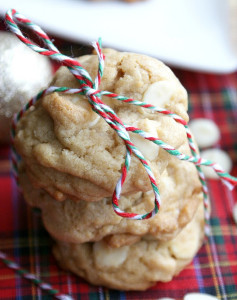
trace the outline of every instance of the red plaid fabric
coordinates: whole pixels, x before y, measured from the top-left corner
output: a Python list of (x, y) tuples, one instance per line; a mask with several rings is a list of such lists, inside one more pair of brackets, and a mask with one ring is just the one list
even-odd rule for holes
[[(0, 250), (5, 253), (23, 268), (34, 274), (64, 294), (70, 295), (74, 299), (122, 299), (157, 299), (163, 297), (171, 297), (177, 300), (182, 300), (184, 295), (189, 292), (198, 292), (216, 295), (218, 299), (237, 299), (237, 227), (232, 220), (232, 208), (237, 199), (237, 190), (231, 192), (218, 181), (212, 179), (208, 182), (212, 207), (212, 215), (211, 220), (212, 234), (209, 240), (204, 244), (191, 264), (169, 283), (160, 283), (145, 292), (127, 292), (111, 290), (101, 287), (95, 287), (89, 284), (82, 279), (60, 269), (51, 253), (51, 247), (53, 242), (43, 227), (39, 212), (28, 207), (18, 192), (16, 185), (10, 174), (9, 150), (8, 146), (0, 146)], [(203, 117), (212, 119), (218, 124), (221, 131), (221, 141), (215, 146), (226, 150), (230, 155), (234, 163), (232, 174), (237, 176), (237, 73), (222, 75), (209, 74), (173, 69), (177, 76), (188, 91), (190, 100), (189, 107), (190, 118)], [(51, 299), (51, 296), (10, 269), (0, 260), (0, 299)], [(68, 44), (60, 42), (60, 46), (67, 50)]]

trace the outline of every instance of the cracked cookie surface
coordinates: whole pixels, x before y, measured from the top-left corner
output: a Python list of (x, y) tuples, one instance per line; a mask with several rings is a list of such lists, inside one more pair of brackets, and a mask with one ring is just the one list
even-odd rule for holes
[[(33, 188), (24, 170), (20, 175), (19, 179), (26, 200), (30, 205), (38, 207), (42, 210), (42, 218), (45, 226), (48, 231), (54, 238), (67, 242), (78, 243), (82, 243), (101, 240), (106, 237), (106, 242), (113, 247), (120, 247), (123, 245), (133, 243), (140, 239), (145, 235), (149, 235), (153, 238), (161, 240), (168, 240), (175, 237), (178, 233), (193, 217), (200, 201), (203, 197), (201, 187), (194, 164), (187, 162), (180, 161), (175, 157), (171, 157), (166, 168), (161, 177), (158, 183), (161, 197), (161, 206), (157, 215), (152, 218), (145, 220), (130, 220), (119, 216), (113, 211), (111, 197), (103, 198), (102, 200), (94, 202), (82, 201), (74, 201), (69, 198), (62, 202), (57, 201), (42, 189)], [(144, 214), (152, 210), (154, 205), (154, 195), (152, 190), (144, 193), (140, 192), (121, 197), (120, 202), (120, 208), (127, 212)]]
[[(107, 197), (111, 197), (117, 182), (120, 177), (125, 155), (125, 147), (124, 143), (107, 123), (92, 110), (85, 96), (54, 93), (44, 97), (24, 115), (17, 125), (15, 141), (16, 148), (24, 160), (29, 178), (34, 185), (45, 190), (54, 198), (60, 201), (70, 198), (74, 200), (97, 201)], [(106, 56), (104, 74), (100, 86), (100, 90), (105, 90), (122, 95), (168, 109), (187, 120), (187, 93), (170, 69), (157, 60), (143, 55), (115, 51), (108, 49), (104, 51)], [(179, 149), (188, 144), (184, 128), (169, 117), (143, 108), (113, 100), (103, 96), (102, 100), (112, 108), (124, 123), (136, 126), (158, 137), (174, 147)], [(171, 157), (163, 149), (159, 149), (150, 142), (143, 140), (131, 133), (131, 138), (147, 159), (158, 182)], [(152, 190), (147, 174), (138, 159), (133, 156), (130, 169), (122, 190), (123, 195)], [(64, 86), (77, 89), (80, 85), (67, 69), (63, 67), (56, 74), (51, 84), (53, 86)], [(98, 59), (96, 55), (87, 55), (78, 59), (94, 79), (98, 68)]]
[(95, 285), (103, 285), (110, 288), (124, 290), (144, 290), (152, 286), (158, 281), (166, 282), (170, 280), (181, 271), (184, 267), (190, 263), (200, 247), (203, 241), (204, 233), (204, 227), (203, 204), (201, 203), (192, 221), (173, 239), (167, 242), (161, 242), (144, 238), (140, 241), (129, 246), (125, 246), (118, 248), (110, 248), (103, 240), (95, 243), (73, 244), (58, 242), (54, 248), (54, 254), (60, 266), (77, 274)]

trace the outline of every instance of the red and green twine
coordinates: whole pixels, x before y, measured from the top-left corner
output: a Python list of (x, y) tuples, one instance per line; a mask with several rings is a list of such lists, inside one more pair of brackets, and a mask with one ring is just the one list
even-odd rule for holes
[[(117, 133), (124, 142), (126, 149), (125, 160), (122, 168), (121, 175), (116, 185), (112, 198), (112, 203), (115, 213), (122, 217), (133, 219), (147, 219), (154, 216), (159, 210), (161, 201), (158, 187), (154, 176), (148, 163), (140, 151), (130, 140), (129, 132), (133, 132), (154, 143), (178, 159), (189, 162), (194, 163), (198, 172), (200, 181), (203, 189), (205, 213), (206, 225), (206, 230), (208, 230), (209, 215), (208, 204), (208, 190), (204, 175), (201, 169), (202, 165), (212, 167), (223, 183), (231, 189), (237, 184), (237, 179), (224, 171), (219, 165), (209, 160), (201, 158), (193, 141), (191, 133), (185, 120), (170, 111), (130, 98), (106, 91), (99, 90), (99, 87), (103, 73), (105, 57), (101, 50), (101, 40), (92, 44), (99, 58), (98, 71), (94, 83), (89, 74), (78, 61), (62, 54), (59, 51), (51, 41), (48, 36), (42, 29), (20, 14), (16, 10), (12, 9), (7, 12), (6, 17), (6, 22), (9, 28), (20, 40), (34, 51), (39, 53), (59, 62), (68, 68), (80, 84), (80, 89), (75, 89), (64, 87), (50, 87), (42, 91), (28, 102), (14, 117), (11, 132), (12, 140), (15, 136), (16, 125), (27, 110), (44, 96), (54, 92), (69, 94), (81, 94), (86, 96), (93, 110), (108, 123), (111, 128)], [(142, 107), (170, 117), (184, 126), (192, 155), (186, 155), (166, 143), (160, 139), (152, 136), (138, 128), (124, 124), (114, 111), (101, 100), (101, 96), (106, 96), (122, 102)], [(127, 176), (132, 158), (132, 154), (138, 158), (144, 167), (148, 175), (155, 197), (153, 210), (144, 214), (129, 213), (122, 211), (119, 207), (119, 200), (124, 182)], [(8, 267), (13, 269), (22, 276), (30, 280), (41, 288), (46, 290), (52, 295), (58, 299), (70, 299), (72, 297), (60, 294), (49, 285), (44, 283), (33, 275), (22, 269), (15, 263), (6, 257), (4, 253), (0, 252), (0, 258)], [(40, 47), (24, 36), (14, 19), (20, 24), (29, 27), (44, 43), (46, 48)], [(18, 163), (21, 158), (17, 153), (13, 146), (12, 162), (14, 174), (17, 180), (18, 172)]]
[[(126, 149), (125, 162), (122, 168), (121, 176), (116, 185), (112, 199), (112, 203), (114, 210), (119, 216), (132, 219), (147, 219), (153, 216), (159, 211), (161, 200), (157, 184), (151, 169), (143, 155), (136, 146), (132, 143), (128, 132), (134, 132), (156, 144), (164, 149), (170, 154), (175, 156), (179, 159), (194, 163), (196, 166), (203, 189), (204, 199), (204, 205), (206, 209), (206, 219), (209, 219), (208, 210), (207, 208), (208, 204), (207, 187), (204, 175), (200, 167), (202, 165), (209, 166), (213, 168), (220, 178), (229, 188), (233, 188), (237, 183), (237, 179), (229, 174), (224, 172), (220, 166), (199, 156), (190, 131), (185, 120), (170, 111), (136, 100), (107, 91), (102, 91), (98, 89), (103, 73), (105, 57), (101, 50), (101, 41), (93, 43), (99, 59), (98, 72), (94, 84), (87, 71), (83, 68), (79, 62), (71, 58), (60, 53), (59, 51), (51, 41), (46, 33), (39, 27), (14, 10), (9, 10), (6, 15), (6, 21), (10, 29), (19, 39), (33, 50), (41, 54), (49, 57), (59, 62), (68, 68), (80, 83), (80, 89), (70, 89), (66, 87), (50, 87), (41, 92), (27, 103), (18, 114), (15, 115), (12, 128), (12, 139), (15, 135), (15, 130), (17, 122), (21, 119), (25, 112), (43, 96), (53, 92), (57, 92), (71, 94), (82, 94), (86, 96), (93, 110), (107, 122), (112, 129), (114, 129), (124, 142)], [(147, 133), (135, 127), (125, 125), (115, 112), (100, 99), (103, 95), (123, 102), (142, 107), (168, 116), (184, 126), (192, 156), (184, 155), (160, 139), (152, 137)], [(119, 208), (119, 200), (121, 193), (123, 184), (127, 176), (129, 170), (132, 153), (138, 158), (144, 167), (147, 173), (155, 196), (154, 203), (153, 211), (143, 214), (128, 213), (123, 211)], [(39, 38), (43, 40), (47, 48), (40, 47), (25, 37), (13, 19), (17, 19), (17, 22), (30, 28)], [(15, 151), (13, 158), (13, 163), (16, 177), (17, 175), (17, 164), (19, 157)]]
[(16, 263), (11, 259), (4, 253), (0, 251), (0, 258), (3, 263), (9, 268), (13, 270), (18, 274), (24, 278), (32, 282), (32, 283), (48, 293), (48, 294), (57, 299), (62, 300), (70, 300), (74, 299), (70, 296), (63, 294), (61, 294), (58, 290), (53, 288), (52, 286), (47, 283), (43, 282), (42, 280), (38, 278), (33, 274), (28, 272), (27, 270), (23, 269)]

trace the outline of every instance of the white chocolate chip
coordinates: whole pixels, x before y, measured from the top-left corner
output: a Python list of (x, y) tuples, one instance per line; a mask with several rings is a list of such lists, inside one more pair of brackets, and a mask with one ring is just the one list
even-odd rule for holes
[(107, 268), (114, 267), (114, 268), (118, 267), (126, 260), (128, 253), (129, 248), (128, 246), (124, 246), (119, 248), (112, 248), (108, 246), (103, 242), (97, 242), (95, 243), (94, 244), (93, 249), (95, 260), (96, 265), (101, 268)]
[(198, 118), (190, 121), (189, 126), (190, 129), (193, 134), (196, 141), (199, 147), (202, 148), (208, 147), (212, 146), (216, 144), (220, 138), (220, 131), (216, 123), (209, 119), (202, 118)]
[(144, 102), (151, 104), (158, 107), (164, 107), (166, 103), (168, 103), (175, 92), (176, 92), (177, 88), (176, 84), (174, 82), (170, 82), (170, 81), (165, 80), (163, 81), (159, 81), (152, 84), (149, 87), (144, 94), (143, 99)]
[[(170, 250), (174, 256), (178, 259), (188, 259), (193, 258), (198, 249), (199, 245), (199, 235), (200, 237), (199, 231), (199, 227), (195, 225), (197, 224), (194, 222), (192, 222), (187, 225), (185, 232), (181, 231), (175, 240), (176, 241), (171, 243)], [(192, 236), (192, 239), (190, 239), (190, 236)]]
[(97, 115), (92, 121), (88, 123), (88, 127), (90, 127), (90, 128), (97, 124), (100, 118), (101, 117)]
[[(217, 163), (222, 167), (224, 171), (229, 173), (231, 171), (232, 167), (232, 163), (231, 159), (228, 154), (224, 151), (220, 149), (207, 149), (209, 150), (205, 150), (200, 153), (201, 157), (212, 161), (213, 162)], [(202, 165), (202, 169), (206, 178), (212, 178), (216, 179), (219, 177), (211, 167), (203, 166)]]
[(132, 141), (139, 150), (144, 156), (147, 159), (153, 161), (151, 160), (155, 160), (158, 155), (158, 153), (159, 149), (157, 145), (156, 145), (150, 141), (146, 140), (142, 137), (138, 135), (134, 136), (135, 135), (131, 136), (131, 138)]
[(79, 95), (74, 95), (70, 97), (70, 101), (77, 105), (79, 105), (85, 109), (88, 113), (88, 117), (86, 121), (88, 127), (92, 127), (95, 125), (96, 125), (100, 118), (100, 116), (93, 111), (87, 99), (86, 100), (84, 96), (77, 94)]
[[(147, 159), (151, 161), (155, 160), (157, 158), (159, 151), (159, 146), (155, 144), (151, 141), (147, 140), (139, 135), (134, 133), (132, 133), (130, 137), (131, 137), (131, 140), (139, 150), (144, 156)], [(150, 134), (152, 136), (157, 138), (158, 136), (157, 131), (155, 126), (156, 124), (157, 123), (151, 120), (146, 119), (137, 122), (133, 125), (135, 126)]]
[(184, 300), (218, 300), (218, 298), (214, 296), (206, 294), (198, 293), (188, 293), (190, 294), (186, 294), (184, 297)]

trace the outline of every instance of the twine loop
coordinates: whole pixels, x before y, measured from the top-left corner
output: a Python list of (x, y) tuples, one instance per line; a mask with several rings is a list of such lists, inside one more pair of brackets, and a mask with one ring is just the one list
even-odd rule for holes
[[(113, 194), (112, 201), (113, 209), (119, 216), (131, 219), (147, 219), (155, 215), (159, 210), (161, 200), (156, 180), (148, 163), (140, 151), (130, 140), (129, 132), (133, 132), (154, 143), (178, 159), (194, 163), (198, 172), (202, 187), (204, 197), (205, 217), (207, 225), (209, 220), (208, 199), (208, 190), (204, 175), (200, 167), (202, 165), (208, 166), (214, 169), (224, 184), (231, 189), (237, 184), (237, 178), (225, 173), (221, 167), (209, 160), (203, 159), (199, 156), (190, 131), (185, 120), (172, 112), (152, 105), (107, 91), (100, 91), (99, 87), (103, 73), (105, 57), (101, 50), (101, 40), (92, 44), (97, 53), (99, 61), (98, 66), (98, 73), (93, 83), (89, 74), (82, 66), (79, 62), (71, 58), (60, 53), (44, 31), (39, 27), (13, 9), (8, 11), (6, 15), (6, 21), (11, 31), (25, 44), (35, 51), (41, 54), (49, 57), (59, 62), (68, 68), (78, 81), (80, 85), (80, 89), (72, 89), (65, 87), (50, 87), (42, 91), (27, 103), (18, 114), (14, 116), (12, 128), (12, 136), (14, 139), (16, 125), (26, 111), (42, 97), (53, 92), (72, 94), (82, 94), (86, 96), (93, 110), (106, 121), (109, 126), (119, 135), (124, 142), (126, 149), (125, 158), (120, 177), (117, 183)], [(112, 108), (103, 103), (101, 99), (103, 95), (120, 101), (142, 107), (168, 116), (184, 126), (192, 155), (186, 155), (179, 152), (179, 151), (158, 138), (156, 138), (136, 127), (123, 124)], [(155, 196), (154, 203), (153, 211), (143, 214), (128, 213), (123, 211), (119, 208), (119, 199), (121, 194), (121, 190), (129, 170), (132, 154), (138, 158), (144, 167), (147, 173)], [(19, 23), (28, 27), (41, 39), (43, 40), (47, 48), (42, 48), (35, 44), (24, 36), (15, 22), (14, 19)], [(13, 151), (13, 165), (17, 176), (17, 162), (19, 159), (15, 150)]]

